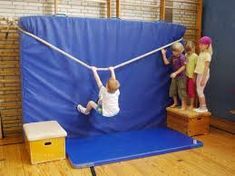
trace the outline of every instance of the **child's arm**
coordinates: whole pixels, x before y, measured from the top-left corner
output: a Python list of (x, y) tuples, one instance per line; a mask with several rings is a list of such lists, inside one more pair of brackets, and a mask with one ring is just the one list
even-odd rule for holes
[(96, 67), (92, 67), (93, 74), (97, 84), (100, 89), (103, 85), (97, 72), (97, 68)]
[(211, 62), (207, 61), (205, 63), (205, 67), (203, 73), (203, 75), (200, 85), (203, 86), (205, 85), (206, 76), (207, 76), (210, 63)]
[[(196, 57), (194, 61), (194, 71), (196, 71), (195, 70), (197, 63), (198, 59), (198, 55), (196, 53)], [(197, 75), (197, 74), (194, 72), (193, 76), (193, 80), (195, 83)]]
[(185, 66), (184, 64), (182, 67), (181, 67), (176, 71), (169, 76), (172, 78), (174, 78), (179, 74), (184, 71), (186, 67)]
[(116, 74), (115, 76), (114, 68), (113, 67), (109, 67), (109, 69), (111, 73), (111, 78), (116, 79)]
[(164, 49), (161, 50), (162, 56), (162, 58), (165, 65), (171, 64), (170, 63), (167, 58), (166, 55), (166, 50)]
[(193, 81), (196, 82), (196, 80), (197, 74), (195, 72), (193, 75)]

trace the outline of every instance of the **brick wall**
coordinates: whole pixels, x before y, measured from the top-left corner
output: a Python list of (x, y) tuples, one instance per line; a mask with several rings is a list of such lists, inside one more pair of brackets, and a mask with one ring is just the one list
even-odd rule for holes
[(185, 38), (192, 40), (195, 40), (195, 36), (197, 31), (196, 23), (197, 17), (197, 0), (188, 0), (184, 1), (176, 0), (177, 1), (173, 2), (173, 10), (172, 8), (173, 14), (173, 22), (182, 24), (186, 26), (187, 28), (186, 35), (185, 33)]
[[(4, 135), (4, 136), (8, 136), (20, 134), (22, 133), (21, 112), (20, 78), (19, 63), (19, 47), (18, 34), (14, 26), (10, 27), (8, 38), (6, 36), (7, 26), (3, 20), (0, 20), (0, 110)], [(0, 0), (0, 16), (17, 18), (21, 16), (34, 15), (50, 15), (54, 13), (54, 9), (53, 0)], [(104, 18), (107, 14), (107, 7), (106, 0), (60, 0), (58, 7), (58, 13), (65, 14), (69, 16), (94, 17), (99, 17)], [(120, 18), (124, 19), (143, 20), (159, 20), (160, 8), (160, 0), (120, 0), (121, 4), (121, 9)], [(181, 3), (181, 1), (176, 0), (172, 5), (176, 8), (193, 9), (186, 11), (180, 11), (176, 9), (171, 9), (172, 17), (172, 21), (187, 25), (192, 30), (188, 30), (186, 37), (192, 36), (196, 33), (194, 29), (196, 17), (195, 16), (195, 8), (192, 2), (196, 2), (198, 0), (184, 0), (190, 2), (189, 4)], [(112, 11), (111, 16), (115, 16), (115, 9), (116, 5), (115, 0), (111, 1), (111, 7)]]
[(159, 17), (160, 11), (160, 0), (122, 0), (120, 1), (121, 9), (120, 18), (124, 19), (141, 20), (147, 20), (149, 21), (154, 20), (158, 20), (161, 18)]
[(21, 132), (21, 100), (20, 96), (19, 63), (19, 58), (18, 45), (19, 47), (18, 39), (18, 35), (16, 29), (11, 27), (9, 30), (9, 35), (7, 40), (5, 39), (6, 35), (7, 27), (4, 22), (0, 20), (0, 73), (0, 110), (3, 129), (5, 133), (3, 134), (13, 134)]

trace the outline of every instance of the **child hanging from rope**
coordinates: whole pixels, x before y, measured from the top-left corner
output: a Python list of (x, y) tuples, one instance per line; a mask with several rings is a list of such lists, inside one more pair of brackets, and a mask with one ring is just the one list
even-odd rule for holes
[(86, 108), (79, 104), (77, 107), (77, 110), (82, 113), (86, 115), (88, 115), (92, 109), (96, 110), (98, 113), (106, 117), (110, 117), (114, 116), (118, 114), (120, 110), (119, 105), (119, 97), (120, 93), (119, 89), (120, 85), (118, 79), (117, 81), (115, 74), (113, 66), (108, 69), (111, 71), (111, 76), (109, 80), (107, 82), (105, 88), (101, 81), (99, 76), (97, 72), (97, 68), (96, 67), (92, 67), (93, 74), (97, 84), (99, 88), (99, 98), (98, 103), (97, 103), (93, 101), (89, 101), (86, 107)]
[(184, 48), (182, 44), (178, 42), (178, 43), (173, 44), (171, 50), (172, 48), (172, 55), (169, 61), (168, 60), (166, 56), (166, 50), (161, 50), (162, 54), (163, 61), (165, 65), (171, 64), (173, 68), (173, 73), (169, 76), (172, 78), (171, 81), (170, 89), (169, 94), (171, 98), (172, 96), (174, 103), (169, 107), (176, 107), (178, 103), (177, 102), (177, 95), (178, 95), (181, 101), (181, 109), (184, 110), (186, 109), (186, 84), (185, 67), (186, 63), (185, 56), (182, 54), (184, 50)]

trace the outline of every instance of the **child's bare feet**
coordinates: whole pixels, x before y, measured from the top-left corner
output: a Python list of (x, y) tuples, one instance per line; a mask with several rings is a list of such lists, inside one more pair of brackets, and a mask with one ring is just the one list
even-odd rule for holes
[(187, 106), (185, 98), (183, 100), (182, 98), (181, 106), (181, 110), (185, 111), (187, 108)]
[(174, 103), (175, 104), (173, 104), (170, 106), (168, 107), (173, 108), (174, 108), (178, 105)]
[(191, 111), (193, 111), (194, 107), (193, 106), (189, 106), (188, 109)]

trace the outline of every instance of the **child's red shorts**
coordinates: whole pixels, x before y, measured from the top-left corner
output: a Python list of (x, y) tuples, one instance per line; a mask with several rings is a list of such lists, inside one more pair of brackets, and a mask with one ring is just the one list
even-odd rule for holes
[(196, 94), (196, 84), (194, 80), (192, 79), (194, 78), (188, 78), (187, 76), (187, 94), (189, 98), (195, 98)]

